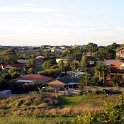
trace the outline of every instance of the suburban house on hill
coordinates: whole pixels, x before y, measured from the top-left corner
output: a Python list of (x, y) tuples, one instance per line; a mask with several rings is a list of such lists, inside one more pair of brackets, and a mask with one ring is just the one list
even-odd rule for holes
[(117, 74), (120, 73), (118, 74), (124, 73), (124, 60), (105, 60), (106, 65), (109, 67), (109, 72), (112, 74)]
[(63, 63), (67, 64), (69, 60), (66, 56), (65, 58), (56, 58), (56, 62), (59, 63), (61, 61), (63, 61)]
[(16, 63), (25, 64), (30, 60), (23, 59), (20, 59), (16, 61), (18, 62)]
[(1, 64), (1, 66), (2, 70), (11, 68), (16, 67), (17, 68), (21, 68), (25, 67), (26, 64), (24, 63), (20, 64)]
[(60, 89), (64, 89), (64, 85), (66, 85), (62, 82), (50, 77), (37, 74), (26, 74), (28, 75), (21, 76), (17, 78), (16, 77), (17, 82), (24, 83), (29, 83), (33, 82), (41, 84), (39, 83), (43, 84), (44, 82), (46, 85), (46, 87), (47, 85), (49, 89), (50, 87), (53, 91), (53, 89), (59, 90)]
[(116, 57), (120, 58), (124, 58), (124, 47), (122, 47), (116, 50)]
[(48, 82), (54, 80), (53, 78), (41, 75), (37, 74), (26, 74), (28, 75), (21, 76), (16, 79), (18, 83), (19, 82), (23, 82), (21, 83), (29, 82), (27, 83), (34, 82)]
[(37, 56), (35, 59), (35, 63), (37, 64), (41, 64), (45, 61), (45, 57), (43, 56)]

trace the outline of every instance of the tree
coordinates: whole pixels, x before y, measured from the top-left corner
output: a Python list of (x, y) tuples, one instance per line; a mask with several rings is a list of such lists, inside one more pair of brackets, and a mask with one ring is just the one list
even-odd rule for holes
[(108, 53), (107, 49), (106, 48), (101, 46), (102, 47), (99, 47), (97, 52), (95, 52), (94, 57), (98, 60), (102, 60), (107, 59), (109, 54)]
[(114, 43), (110, 45), (109, 45), (106, 47), (108, 51), (108, 59), (115, 59), (116, 57), (116, 49), (121, 45)]
[(49, 69), (50, 69), (50, 68), (52, 65), (52, 61), (50, 60), (45, 61), (42, 65), (42, 66), (44, 70)]
[(35, 73), (35, 69), (33, 68), (35, 68), (35, 64), (34, 60), (31, 60), (26, 63), (26, 68), (25, 66), (24, 71), (26, 74)]
[(86, 46), (87, 51), (92, 53), (96, 51), (98, 47), (97, 44), (91, 43), (90, 43), (87, 45)]
[(65, 66), (64, 62), (62, 60), (58, 62), (58, 67), (63, 71), (64, 70), (64, 66)]
[(123, 78), (122, 75), (119, 75), (117, 74), (113, 76), (112, 79), (113, 84), (118, 87), (118, 85), (119, 87), (122, 83)]
[(33, 68), (29, 68), (28, 70), (27, 68), (27, 74), (31, 74), (35, 72), (34, 71)]
[(9, 64), (10, 63), (14, 63), (16, 60), (17, 56), (15, 51), (13, 51), (15, 50), (10, 48), (1, 52), (0, 53), (0, 58), (1, 58), (0, 62), (3, 63)]
[(30, 68), (35, 66), (35, 61), (33, 60), (31, 60), (26, 63), (26, 67), (29, 67)]
[(88, 57), (85, 55), (83, 55), (81, 61), (81, 66), (84, 71), (87, 71), (88, 61)]
[(48, 50), (44, 50), (43, 52), (43, 56), (46, 57), (46, 58), (50, 56), (50, 52)]
[(39, 72), (40, 75), (50, 76), (51, 77), (56, 78), (59, 74), (60, 76), (61, 70), (59, 69), (49, 69)]
[(84, 91), (83, 90), (85, 85), (86, 87), (88, 84), (89, 82), (90, 84), (90, 75), (88, 74), (84, 74), (81, 80), (80, 81), (80, 86), (79, 84), (80, 90)]
[(4, 80), (8, 81), (12, 79), (11, 75), (7, 73), (4, 73), (2, 76), (2, 80)]
[(15, 78), (19, 76), (20, 76), (20, 70), (18, 68), (14, 67), (10, 68), (7, 72), (12, 76), (10, 77)]
[(72, 61), (70, 64), (70, 66), (73, 71), (77, 70), (78, 66), (78, 63), (76, 61)]
[(107, 76), (108, 70), (109, 70), (107, 65), (103, 62), (99, 62), (96, 66), (95, 68), (96, 70), (99, 74), (98, 73), (99, 79), (99, 80), (103, 80), (103, 85), (105, 82), (105, 77)]

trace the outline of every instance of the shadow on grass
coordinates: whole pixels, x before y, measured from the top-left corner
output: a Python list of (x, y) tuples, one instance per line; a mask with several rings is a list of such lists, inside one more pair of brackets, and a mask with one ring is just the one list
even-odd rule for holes
[(60, 102), (58, 106), (61, 107), (69, 106), (73, 106), (79, 104), (82, 99), (82, 96), (69, 96), (71, 97), (66, 96), (62, 96), (60, 97), (59, 98)]

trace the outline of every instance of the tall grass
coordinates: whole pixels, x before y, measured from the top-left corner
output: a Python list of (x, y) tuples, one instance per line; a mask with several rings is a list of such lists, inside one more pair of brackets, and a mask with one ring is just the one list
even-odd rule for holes
[(54, 117), (50, 118), (46, 117), (42, 118), (30, 117), (21, 117), (13, 116), (11, 117), (0, 117), (0, 124), (58, 124), (59, 122), (63, 122), (65, 120), (69, 120), (66, 118), (58, 117), (52, 118)]

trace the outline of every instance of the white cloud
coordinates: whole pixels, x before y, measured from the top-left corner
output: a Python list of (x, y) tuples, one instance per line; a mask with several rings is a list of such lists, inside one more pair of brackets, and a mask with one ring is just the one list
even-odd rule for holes
[(30, 6), (28, 7), (36, 6), (38, 4), (34, 3), (24, 3), (24, 6)]
[(46, 7), (36, 7), (30, 6), (16, 7), (9, 7), (5, 6), (7, 7), (0, 7), (0, 12), (37, 12), (42, 13), (46, 12), (47, 13), (52, 12), (56, 12), (57, 10), (57, 9)]

